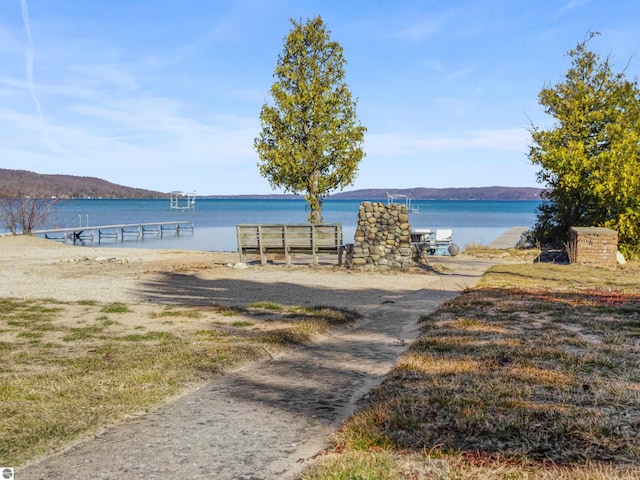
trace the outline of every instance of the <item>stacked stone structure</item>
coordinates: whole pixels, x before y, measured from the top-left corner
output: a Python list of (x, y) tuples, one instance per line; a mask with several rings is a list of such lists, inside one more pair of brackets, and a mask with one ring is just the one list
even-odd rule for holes
[(571, 235), (569, 246), (569, 259), (571, 263), (606, 266), (609, 267), (615, 267), (617, 263), (617, 251), (618, 235), (617, 231), (606, 228), (596, 227), (572, 227), (570, 231)]
[(347, 267), (356, 268), (381, 267), (402, 269), (407, 267), (412, 263), (411, 232), (407, 205), (401, 204), (386, 204), (378, 202), (363, 202), (359, 207), (357, 227), (355, 233), (353, 246), (349, 246), (346, 253), (345, 263)]

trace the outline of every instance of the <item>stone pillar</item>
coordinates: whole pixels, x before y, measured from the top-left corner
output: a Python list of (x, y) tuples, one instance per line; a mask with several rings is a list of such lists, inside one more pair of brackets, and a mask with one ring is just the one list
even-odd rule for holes
[(409, 266), (412, 262), (411, 240), (408, 207), (402, 204), (386, 204), (379, 202), (363, 202), (359, 207), (357, 228), (354, 237), (353, 247), (347, 250), (345, 266), (352, 268), (382, 267), (403, 269)]

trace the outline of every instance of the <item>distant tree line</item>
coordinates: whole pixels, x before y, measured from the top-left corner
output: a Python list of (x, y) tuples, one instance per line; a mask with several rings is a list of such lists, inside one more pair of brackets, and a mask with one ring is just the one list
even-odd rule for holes
[(331, 195), (331, 199), (379, 199), (386, 200), (386, 194), (401, 194), (406, 195), (413, 200), (483, 200), (487, 201), (496, 200), (527, 200), (538, 201), (542, 199), (542, 195), (543, 189), (532, 187), (511, 187), (494, 186), (490, 187), (467, 187), (449, 188), (425, 188), (421, 187), (405, 189), (364, 189), (338, 193)]
[(40, 174), (23, 170), (0, 169), (0, 198), (16, 197), (19, 191), (26, 196), (44, 198), (56, 197), (61, 199), (68, 198), (167, 198), (166, 193), (118, 185), (98, 178), (66, 175)]

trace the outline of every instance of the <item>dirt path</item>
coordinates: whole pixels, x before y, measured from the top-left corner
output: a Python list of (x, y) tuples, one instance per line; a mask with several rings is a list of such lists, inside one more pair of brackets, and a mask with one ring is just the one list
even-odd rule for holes
[[(359, 401), (393, 367), (395, 360), (418, 335), (417, 321), (446, 300), (452, 298), (462, 290), (475, 284), (492, 262), (470, 259), (456, 261), (445, 274), (420, 276), (420, 287), (408, 293), (386, 296), (384, 301), (373, 304), (367, 296), (362, 297), (363, 304), (349, 306), (364, 314), (364, 319), (351, 329), (335, 330), (312, 345), (232, 371), (188, 394), (139, 418), (116, 426), (59, 454), (47, 457), (18, 471), (15, 476), (21, 480), (42, 479), (193, 479), (292, 479), (311, 461), (311, 457), (327, 445), (329, 435), (354, 409)], [(304, 291), (281, 289), (283, 296), (302, 295)], [(279, 301), (278, 289), (269, 292), (271, 301)], [(244, 288), (234, 299), (253, 294)]]

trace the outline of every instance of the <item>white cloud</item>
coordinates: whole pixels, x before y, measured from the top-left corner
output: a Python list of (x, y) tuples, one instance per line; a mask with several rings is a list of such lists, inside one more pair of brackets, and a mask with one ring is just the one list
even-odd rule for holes
[(458, 135), (424, 135), (400, 133), (380, 134), (371, 134), (366, 136), (365, 148), (368, 156), (387, 155), (409, 155), (442, 151), (473, 150), (489, 150), (525, 153), (529, 138), (529, 133), (524, 129), (494, 129), (492, 130), (477, 130)]
[(396, 30), (392, 35), (392, 36), (400, 39), (412, 44), (420, 44), (444, 28), (447, 16), (434, 17), (425, 17), (413, 22), (401, 29)]
[(567, 13), (588, 3), (588, 0), (571, 0), (566, 3), (560, 8), (555, 11), (553, 18), (557, 19)]
[(70, 66), (70, 71), (80, 74), (84, 84), (95, 86), (112, 86), (120, 90), (130, 91), (135, 90), (139, 87), (138, 81), (134, 75), (112, 65), (104, 64), (87, 64), (83, 65)]

